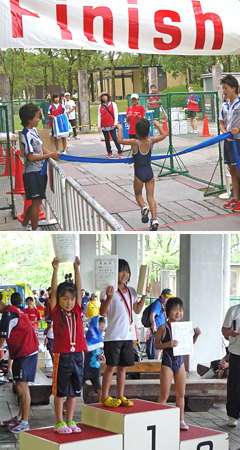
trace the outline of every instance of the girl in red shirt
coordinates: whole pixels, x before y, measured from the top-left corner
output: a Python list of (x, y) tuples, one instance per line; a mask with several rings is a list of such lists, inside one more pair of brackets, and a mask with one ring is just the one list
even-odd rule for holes
[[(55, 413), (57, 423), (54, 429), (57, 433), (63, 434), (78, 433), (82, 431), (73, 420), (76, 398), (80, 396), (81, 392), (83, 375), (83, 351), (87, 350), (81, 315), (84, 308), (81, 303), (81, 281), (79, 268), (80, 266), (80, 260), (76, 257), (74, 262), (75, 284), (68, 281), (61, 283), (57, 286), (57, 276), (59, 261), (55, 257), (52, 263), (53, 269), (50, 304), (51, 306), (54, 336), (53, 353), (55, 353), (53, 376), (53, 389)], [(67, 397), (66, 407), (67, 409), (67, 419), (65, 423), (63, 420), (63, 403), (64, 397)]]

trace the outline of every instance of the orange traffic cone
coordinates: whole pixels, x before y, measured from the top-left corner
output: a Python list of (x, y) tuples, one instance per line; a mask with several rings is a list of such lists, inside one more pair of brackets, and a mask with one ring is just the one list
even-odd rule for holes
[(210, 137), (214, 135), (210, 135), (209, 130), (208, 123), (207, 114), (205, 114), (204, 117), (203, 130), (202, 135), (199, 136), (202, 137)]
[[(20, 150), (17, 150), (16, 159), (16, 167), (15, 186), (12, 193), (16, 194), (24, 194), (25, 192), (23, 182), (23, 165), (20, 159), (21, 154)], [(9, 194), (11, 193), (10, 191), (6, 193)]]
[(166, 135), (169, 135), (168, 125), (167, 124), (166, 117), (164, 114), (163, 119), (163, 129)]
[[(5, 172), (2, 174), (0, 176), (10, 176), (10, 168), (9, 153), (7, 149), (6, 154), (6, 161)], [(10, 154), (11, 162), (12, 176), (15, 176), (15, 164), (13, 155), (12, 151), (12, 147), (10, 145)]]
[(4, 156), (3, 149), (2, 151), (2, 146), (0, 143), (0, 163), (6, 163), (6, 158)]
[[(22, 214), (17, 214), (17, 217), (18, 221), (23, 222), (25, 215), (26, 212), (29, 206), (31, 205), (32, 201), (26, 199), (26, 195), (25, 194), (24, 209), (24, 210)], [(39, 207), (39, 220), (43, 220), (46, 219), (46, 213), (40, 209), (42, 208), (40, 207)]]

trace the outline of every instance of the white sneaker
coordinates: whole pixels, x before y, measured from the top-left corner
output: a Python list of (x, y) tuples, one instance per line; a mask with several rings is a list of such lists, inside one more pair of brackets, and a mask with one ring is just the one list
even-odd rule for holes
[(63, 149), (62, 154), (67, 154), (66, 150), (64, 150)]
[(80, 140), (80, 139), (77, 135), (75, 138), (76, 140)]
[(236, 427), (238, 423), (238, 420), (232, 417), (229, 417), (227, 425), (230, 427)]
[(31, 229), (30, 225), (25, 226), (21, 225), (21, 231), (31, 231)]
[(190, 130), (189, 132), (191, 135), (194, 131), (195, 130)]
[(69, 135), (67, 139), (69, 142), (71, 139), (71, 137)]
[(196, 134), (198, 133), (197, 130), (194, 130), (193, 133)]
[(159, 224), (156, 218), (152, 219), (151, 218), (150, 224), (149, 231), (157, 231), (157, 229), (159, 225)]

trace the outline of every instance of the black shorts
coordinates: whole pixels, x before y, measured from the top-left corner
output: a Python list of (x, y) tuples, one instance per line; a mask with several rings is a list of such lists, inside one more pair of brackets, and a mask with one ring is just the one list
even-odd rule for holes
[(34, 382), (35, 378), (37, 365), (38, 357), (38, 352), (35, 353), (35, 354), (28, 356), (21, 357), (13, 361), (12, 371), (13, 373), (13, 377), (14, 381), (19, 382)]
[(47, 175), (40, 175), (40, 171), (35, 172), (23, 173), (23, 180), (26, 197), (27, 200), (34, 200), (45, 199), (46, 195)]
[(106, 359), (106, 364), (109, 366), (122, 366), (124, 367), (129, 366), (133, 366), (134, 364), (134, 358), (133, 341), (131, 340), (124, 340), (122, 341), (108, 341), (104, 343), (104, 352)]
[[(236, 166), (237, 166), (233, 146), (233, 141), (229, 141), (225, 140), (224, 143), (224, 163), (229, 165)], [(237, 148), (238, 155), (240, 158), (240, 139), (235, 139), (236, 144)]]
[[(102, 378), (101, 376), (97, 376), (93, 378), (88, 379), (91, 381), (91, 382), (93, 386), (96, 393), (97, 393), (97, 391), (102, 389)], [(85, 382), (88, 380), (84, 378), (83, 381), (84, 382)]]
[(193, 119), (197, 116), (197, 111), (188, 111), (188, 118)]
[(83, 352), (77, 352), (75, 353), (67, 353), (55, 354), (54, 366), (53, 375), (53, 395), (60, 397), (71, 396), (76, 397), (80, 397), (81, 393), (83, 376)]

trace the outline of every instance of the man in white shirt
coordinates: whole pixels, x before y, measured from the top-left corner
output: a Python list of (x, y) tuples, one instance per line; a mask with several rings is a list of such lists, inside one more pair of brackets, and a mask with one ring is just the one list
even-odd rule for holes
[(75, 140), (80, 138), (77, 135), (76, 127), (77, 128), (76, 114), (75, 109), (76, 111), (76, 105), (74, 101), (72, 100), (70, 100), (70, 94), (71, 93), (67, 92), (65, 94), (65, 113), (67, 114), (68, 118), (73, 130)]

